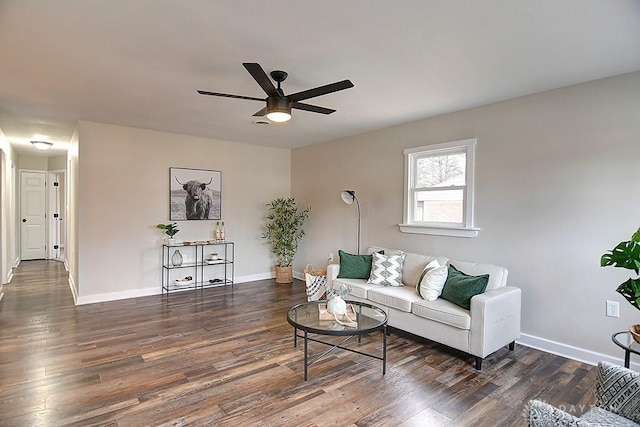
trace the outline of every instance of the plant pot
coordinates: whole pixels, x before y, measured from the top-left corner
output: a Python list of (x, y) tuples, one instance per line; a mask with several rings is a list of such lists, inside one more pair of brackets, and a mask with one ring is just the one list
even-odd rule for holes
[(640, 324), (636, 324), (629, 327), (629, 329), (634, 340), (638, 343), (640, 343)]
[(276, 283), (283, 284), (292, 283), (293, 281), (292, 270), (292, 266), (283, 267), (277, 266), (276, 267)]
[(176, 239), (174, 238), (168, 238), (166, 239), (166, 243), (168, 246), (172, 246), (176, 244)]

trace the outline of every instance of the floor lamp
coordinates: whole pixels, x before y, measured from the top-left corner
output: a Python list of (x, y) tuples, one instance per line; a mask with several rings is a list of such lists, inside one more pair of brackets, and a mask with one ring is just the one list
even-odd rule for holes
[(355, 190), (345, 190), (341, 192), (341, 197), (343, 201), (347, 204), (352, 204), (355, 200), (357, 207), (357, 215), (358, 213), (357, 222), (357, 254), (360, 255), (360, 221), (361, 217), (359, 203), (357, 198), (355, 194)]

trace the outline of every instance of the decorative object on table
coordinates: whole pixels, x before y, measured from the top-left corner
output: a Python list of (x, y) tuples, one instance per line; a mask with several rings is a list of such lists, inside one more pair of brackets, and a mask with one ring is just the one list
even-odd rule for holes
[(221, 222), (220, 233), (220, 239), (221, 241), (225, 241), (226, 239), (226, 234), (224, 221)]
[(175, 244), (175, 240), (174, 236), (180, 231), (177, 227), (177, 223), (174, 222), (169, 224), (164, 224), (160, 223), (156, 225), (156, 228), (160, 229), (165, 230), (165, 234), (169, 235), (168, 236), (166, 244), (170, 246)]
[(189, 169), (172, 167), (170, 170), (170, 220), (208, 220), (206, 219), (219, 220), (221, 217), (221, 172), (213, 170)]
[(293, 279), (292, 274), (292, 264), (298, 248), (298, 243), (304, 235), (304, 231), (302, 227), (310, 212), (309, 206), (303, 210), (299, 210), (294, 199), (290, 197), (274, 199), (271, 203), (267, 204), (268, 208), (266, 231), (262, 234), (262, 238), (267, 239), (271, 251), (276, 257), (276, 283), (292, 283)]
[(636, 342), (640, 343), (640, 325), (637, 324), (635, 325), (630, 326), (629, 330), (632, 336)]
[(305, 267), (304, 274), (305, 274), (306, 290), (308, 301), (315, 301), (320, 300), (325, 293), (327, 280), (326, 279), (326, 269), (314, 268), (310, 263)]
[[(640, 272), (640, 227), (632, 236), (631, 240), (621, 242), (615, 247), (607, 253), (603, 254), (601, 258), (601, 266), (613, 266), (633, 270), (637, 276)], [(640, 310), (640, 277), (635, 278), (631, 278), (619, 285), (616, 291), (625, 297), (628, 302), (635, 307)], [(633, 334), (633, 331), (640, 329), (640, 325), (632, 325), (630, 329), (635, 340), (640, 343), (638, 335)]]
[(193, 277), (191, 276), (186, 276), (185, 278), (181, 279), (176, 279), (174, 282), (175, 285), (179, 287), (183, 286), (187, 286), (192, 284), (193, 282)]
[(181, 266), (183, 262), (183, 257), (179, 250), (175, 250), (171, 258), (172, 265), (178, 267), (176, 266)]
[[(327, 303), (327, 312), (333, 315), (335, 321), (339, 324), (345, 326), (353, 327), (357, 326), (355, 317), (348, 317), (348, 311), (349, 313), (347, 302), (342, 298), (351, 292), (351, 287), (342, 283), (338, 289), (327, 289), (326, 293), (329, 299)], [(353, 311), (352, 306), (350, 311)]]
[(352, 204), (355, 200), (357, 207), (357, 254), (360, 254), (360, 243), (361, 215), (360, 210), (359, 203), (354, 190), (345, 190), (341, 192), (341, 197), (343, 201), (347, 204)]

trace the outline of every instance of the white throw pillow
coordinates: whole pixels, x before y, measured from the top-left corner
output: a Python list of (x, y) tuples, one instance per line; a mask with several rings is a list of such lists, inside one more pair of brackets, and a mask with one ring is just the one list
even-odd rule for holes
[(403, 286), (402, 276), (404, 261), (404, 252), (400, 255), (384, 255), (376, 252), (372, 254), (372, 266), (370, 276), (367, 283), (386, 286)]
[(419, 295), (424, 299), (428, 301), (434, 301), (440, 296), (446, 281), (448, 274), (448, 269), (446, 265), (442, 266), (439, 264), (437, 260), (433, 260), (424, 268), (417, 282), (416, 289)]

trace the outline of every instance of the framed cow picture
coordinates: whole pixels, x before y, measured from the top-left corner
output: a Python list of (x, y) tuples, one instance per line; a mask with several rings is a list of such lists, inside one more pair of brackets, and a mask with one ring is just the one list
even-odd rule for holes
[(221, 191), (222, 187), (221, 180), (221, 171), (196, 169), (176, 168), (170, 167), (170, 220), (174, 221), (183, 220), (221, 220)]

